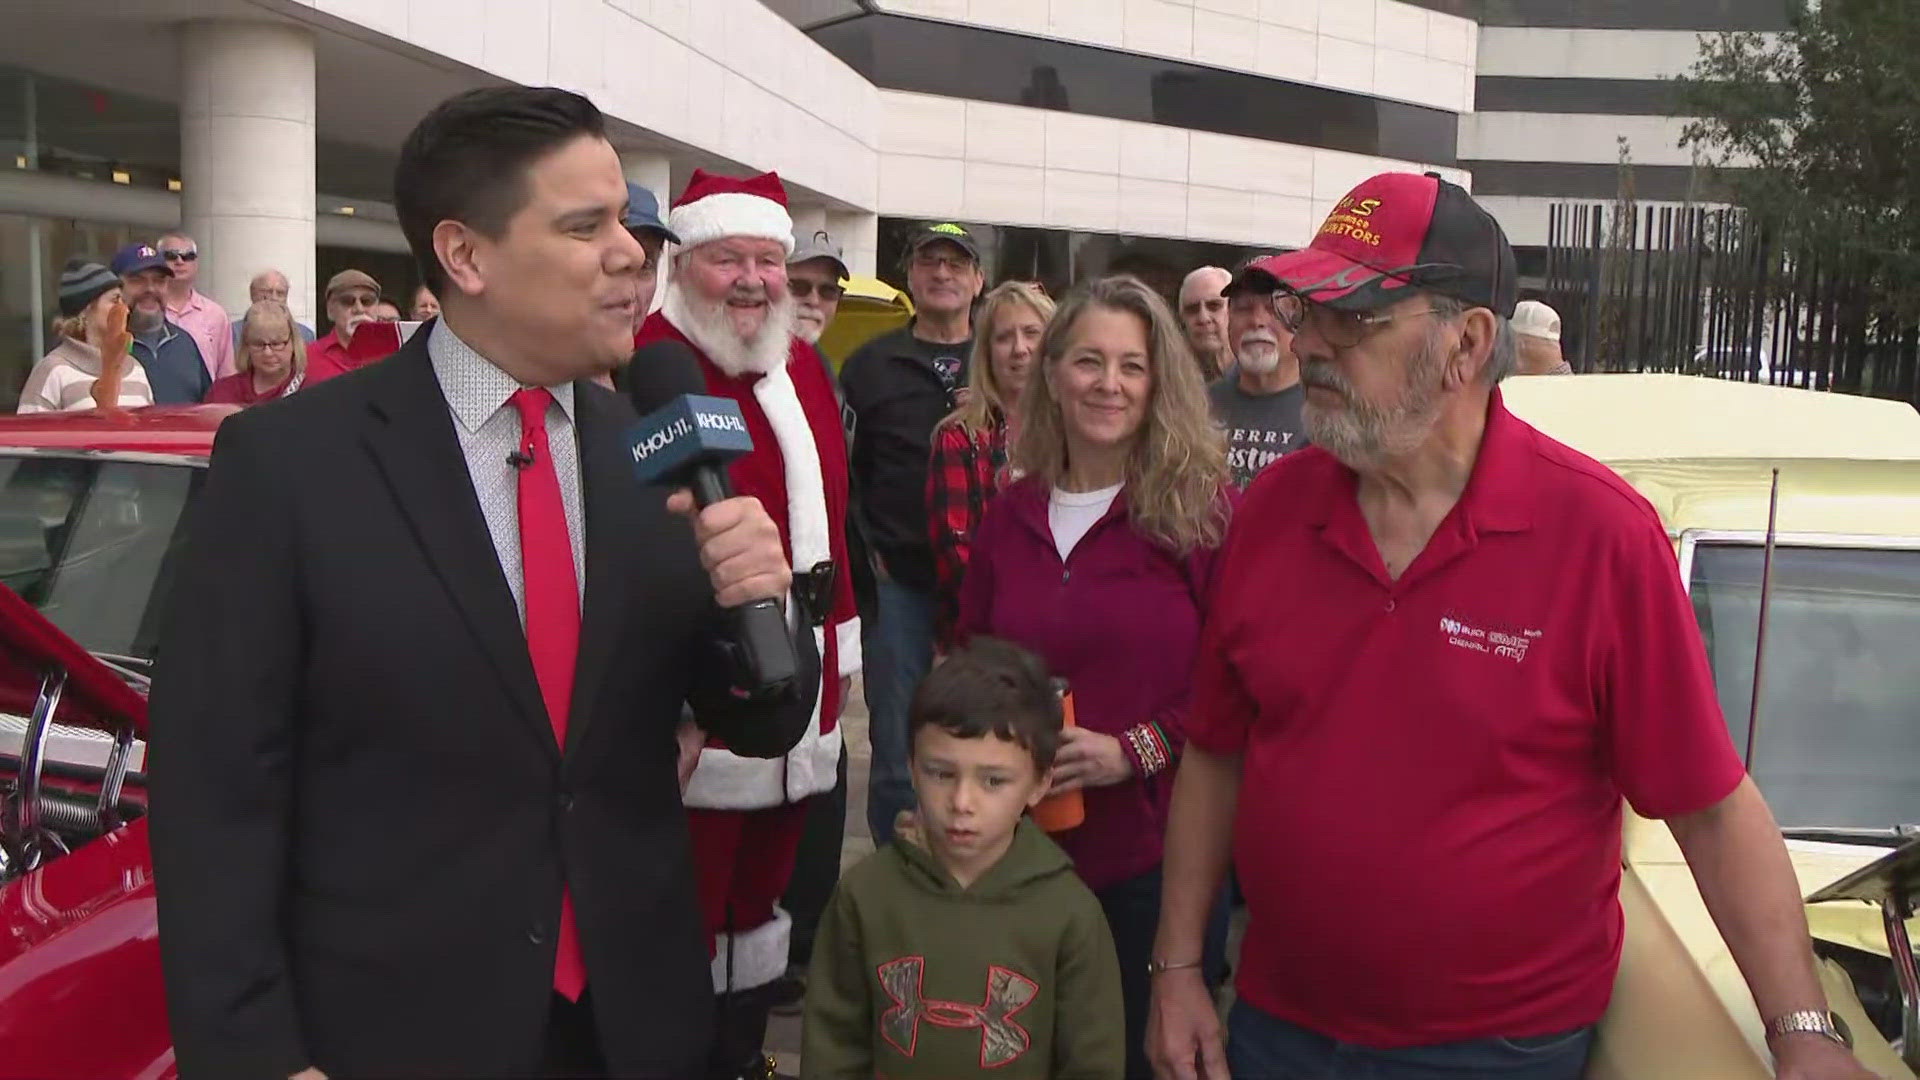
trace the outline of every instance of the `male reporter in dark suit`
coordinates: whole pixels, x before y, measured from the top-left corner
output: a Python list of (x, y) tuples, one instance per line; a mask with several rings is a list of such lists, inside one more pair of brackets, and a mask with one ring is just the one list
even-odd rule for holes
[[(627, 357), (642, 248), (622, 226), (627, 190), (597, 109), (565, 91), (514, 87), (461, 94), (425, 117), (403, 147), (394, 183), (401, 225), (444, 313), (386, 361), (225, 422), (163, 634), (153, 696), (152, 829), (166, 986), (179, 1065), (185, 1078), (609, 1076), (678, 1078), (698, 1073), (709, 1040), (709, 973), (676, 777), (675, 727), (683, 701), (732, 745), (771, 757), (788, 750), (809, 720), (811, 695), (746, 704), (717, 645), (722, 607), (786, 596), (791, 580), (775, 525), (754, 499), (730, 499), (693, 514), (690, 497), (637, 483), (622, 438), (633, 411), (590, 381)], [(813, 644), (801, 634), (802, 687), (818, 684)]]

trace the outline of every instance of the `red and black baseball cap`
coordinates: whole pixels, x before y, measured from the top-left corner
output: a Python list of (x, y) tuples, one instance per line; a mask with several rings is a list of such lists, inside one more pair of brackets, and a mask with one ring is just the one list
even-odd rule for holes
[(1229, 290), (1257, 282), (1256, 275), (1271, 278), (1275, 287), (1342, 310), (1370, 311), (1395, 302), (1413, 288), (1438, 293), (1510, 318), (1517, 303), (1517, 273), (1514, 253), (1500, 225), (1462, 188), (1435, 174), (1383, 173), (1362, 182), (1337, 204), (1306, 249), (1257, 259), (1238, 274)]

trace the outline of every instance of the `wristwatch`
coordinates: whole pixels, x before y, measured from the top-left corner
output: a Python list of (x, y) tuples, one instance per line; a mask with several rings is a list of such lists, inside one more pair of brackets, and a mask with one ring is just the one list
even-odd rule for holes
[(1798, 1033), (1818, 1034), (1828, 1038), (1844, 1047), (1851, 1048), (1852, 1040), (1842, 1020), (1838, 1015), (1825, 1011), (1796, 1011), (1779, 1015), (1765, 1024), (1765, 1035), (1768, 1040), (1787, 1034)]

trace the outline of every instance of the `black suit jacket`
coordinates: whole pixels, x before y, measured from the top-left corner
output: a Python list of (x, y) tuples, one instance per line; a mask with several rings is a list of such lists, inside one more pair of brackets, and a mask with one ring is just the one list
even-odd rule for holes
[[(603, 1048), (616, 1075), (681, 1078), (699, 1073), (712, 1020), (709, 969), (676, 779), (674, 728), (684, 701), (738, 752), (776, 757), (797, 742), (812, 709), (811, 691), (772, 706), (743, 707), (730, 691), (712, 594), (688, 526), (663, 509), (667, 491), (638, 484), (621, 437), (634, 415), (622, 399), (590, 383), (575, 387), (585, 519), (586, 583), (576, 681), (564, 753), (552, 737), (521, 627), (425, 347), (426, 327), (398, 354), (379, 364), (234, 416), (222, 425), (160, 644), (152, 698), (151, 825), (165, 982), (182, 1076), (276, 1078), (315, 1064), (334, 1077), (510, 1077), (538, 1069), (548, 1011), (563, 883), (571, 888)], [(803, 686), (817, 687), (818, 660), (802, 634)]]

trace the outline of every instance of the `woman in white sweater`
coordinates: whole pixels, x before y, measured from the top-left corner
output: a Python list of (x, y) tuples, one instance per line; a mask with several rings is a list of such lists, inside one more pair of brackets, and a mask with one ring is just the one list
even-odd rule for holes
[[(131, 339), (125, 329), (126, 312), (119, 279), (102, 265), (77, 261), (68, 262), (60, 280), (59, 297), (60, 317), (53, 326), (59, 343), (35, 366), (20, 396), (19, 413), (91, 409), (110, 402), (124, 408), (153, 405), (153, 395), (143, 367), (127, 352)], [(111, 402), (100, 401), (95, 390), (103, 372), (102, 344), (113, 361), (118, 389)]]

